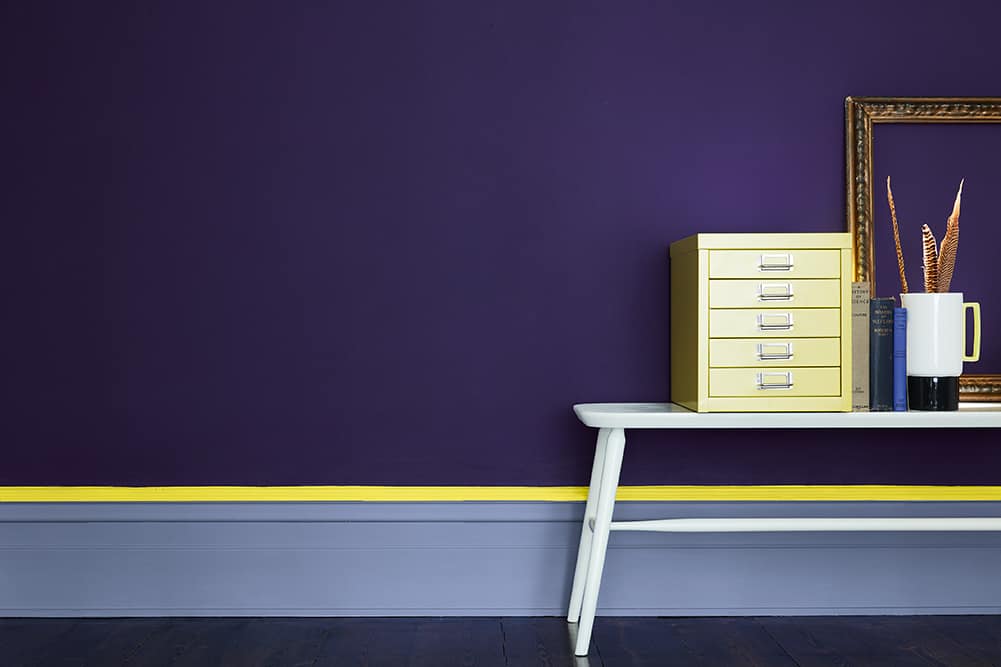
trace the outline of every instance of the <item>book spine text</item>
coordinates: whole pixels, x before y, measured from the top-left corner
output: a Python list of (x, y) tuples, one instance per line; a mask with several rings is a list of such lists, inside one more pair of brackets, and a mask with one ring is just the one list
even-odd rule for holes
[(872, 298), (870, 304), (870, 411), (893, 411), (893, 313), (895, 302), (891, 296), (887, 298)]
[(851, 295), (852, 301), (852, 394), (852, 410), (858, 412), (868, 412), (870, 407), (870, 383), (869, 348), (870, 282), (853, 282)]

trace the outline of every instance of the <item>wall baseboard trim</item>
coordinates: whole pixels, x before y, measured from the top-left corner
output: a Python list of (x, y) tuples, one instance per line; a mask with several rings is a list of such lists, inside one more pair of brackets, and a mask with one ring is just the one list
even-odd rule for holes
[[(0, 616), (291, 616), (564, 615), (584, 506), (581, 502), (251, 503), (115, 503), (17, 503), (0, 505)], [(862, 533), (696, 534), (613, 533), (598, 612), (607, 615), (1001, 614), (1001, 533)], [(977, 502), (912, 503), (896, 502), (673, 502), (630, 502), (616, 507), (616, 518), (799, 516), (1000, 516), (1001, 503)]]
[[(139, 487), (117, 486), (0, 486), (0, 503), (193, 502), (475, 502), (496, 501), (519, 502), (580, 502), (586, 500), (587, 486), (379, 486), (357, 485), (353, 486), (157, 486)], [(868, 501), (937, 502), (1001, 502), (1001, 486), (893, 485), (650, 485), (618, 487), (618, 501), (661, 502), (771, 501), (780, 502)]]

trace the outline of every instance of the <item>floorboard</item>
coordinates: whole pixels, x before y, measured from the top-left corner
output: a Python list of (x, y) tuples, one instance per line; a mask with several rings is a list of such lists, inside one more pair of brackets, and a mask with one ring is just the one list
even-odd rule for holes
[(323, 644), (331, 631), (332, 619), (316, 618), (286, 619), (280, 618), (254, 619), (232, 635), (230, 644), (220, 658), (218, 667), (244, 667), (248, 665), (259, 665), (263, 667), (310, 667), (315, 664)]
[(455, 666), (486, 667), (506, 667), (501, 619), (493, 618), (477, 618), (455, 621), (448, 619), (428, 619), (419, 623), (416, 628), (416, 636), (409, 664), (415, 667)]
[(128, 664), (140, 647), (164, 622), (159, 619), (89, 619), (74, 624), (68, 632), (48, 644), (40, 655), (42, 663), (68, 667), (88, 664), (119, 665)]
[(594, 641), (603, 660), (610, 665), (692, 665), (746, 667), (797, 667), (795, 663), (784, 649), (762, 628), (753, 619), (745, 618), (630, 618), (626, 619), (600, 619), (596, 622)]
[(796, 663), (776, 640), (752, 618), (687, 618), (670, 620), (677, 637), (710, 665), (730, 665), (734, 667), (796, 667)]
[(160, 667), (312, 667), (316, 666), (415, 667), (643, 667), (647, 666), (766, 667), (1001, 667), (1001, 616), (846, 616), (838, 617), (624, 618), (598, 617), (589, 656), (573, 657), (575, 629), (562, 618), (158, 618), (130, 619), (0, 619), (0, 667), (50, 667), (126, 665)]
[(60, 644), (79, 621), (72, 619), (0, 619), (0, 664), (7, 665), (33, 664), (42, 660), (51, 651), (52, 644)]
[(925, 616), (918, 619), (920, 624), (930, 632), (939, 634), (954, 642), (972, 655), (988, 664), (1001, 667), (1001, 616)]
[(918, 618), (893, 616), (879, 617), (850, 617), (760, 618), (759, 622), (789, 653), (801, 667), (836, 665), (850, 665), (858, 667), (937, 667), (959, 665), (966, 667), (991, 667), (991, 663), (977, 656), (958, 643), (938, 633), (928, 631)]
[(569, 625), (563, 617), (516, 617), (500, 619), (506, 657), (508, 665), (543, 665), (555, 667), (604, 667), (593, 641), (589, 654), (586, 658), (576, 658), (573, 653), (576, 636), (576, 626)]

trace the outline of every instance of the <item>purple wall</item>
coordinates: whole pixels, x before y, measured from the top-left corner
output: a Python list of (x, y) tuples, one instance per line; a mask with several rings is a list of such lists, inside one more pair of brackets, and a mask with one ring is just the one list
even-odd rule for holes
[[(569, 406), (582, 401), (665, 400), (668, 396), (668, 243), (697, 231), (836, 231), (844, 229), (843, 98), (847, 95), (999, 95), (996, 50), (1001, 5), (985, 0), (947, 11), (909, 2), (871, 3), (855, 16), (844, 3), (749, 3), (727, 0), (714, 3), (216, 3), (6, 3), (0, 18), (2, 60), (4, 274), (3, 373), (6, 392), (0, 484), (208, 484), (212, 483), (577, 484), (587, 479), (593, 434), (575, 422)], [(941, 448), (938, 434), (637, 434), (623, 472), (623, 483), (1001, 483), (1001, 452), (990, 432), (966, 432)], [(954, 178), (949, 174), (931, 220), (948, 211)], [(984, 243), (1001, 241), (1000, 227), (978, 231)]]
[(1001, 291), (996, 286), (1001, 273), (998, 267), (1001, 236), (1001, 125), (919, 125), (891, 124), (875, 126), (874, 133), (875, 230), (877, 291), (884, 296), (900, 294), (900, 284), (893, 246), (892, 226), (885, 190), (886, 176), (891, 175), (895, 202), (910, 291), (923, 291), (921, 224), (928, 224), (940, 244), (960, 181), (965, 178), (960, 225), (960, 243), (951, 291), (963, 292), (965, 301), (980, 301), (982, 308), (982, 346), (980, 362), (966, 365), (967, 372), (1001, 374)]

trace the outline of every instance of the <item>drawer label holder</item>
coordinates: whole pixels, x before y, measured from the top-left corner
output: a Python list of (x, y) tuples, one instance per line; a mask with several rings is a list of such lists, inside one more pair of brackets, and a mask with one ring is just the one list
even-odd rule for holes
[(793, 373), (789, 371), (785, 372), (765, 372), (757, 373), (756, 379), (758, 390), (787, 390), (793, 388)]
[(793, 345), (790, 341), (785, 343), (761, 343), (757, 344), (757, 357), (759, 361), (780, 360), (790, 360), (794, 357), (793, 350)]
[(760, 331), (787, 331), (793, 329), (793, 314), (788, 312), (786, 313), (759, 313), (757, 316), (757, 326)]
[(792, 301), (794, 294), (792, 283), (785, 283), (760, 283), (758, 286), (757, 295), (759, 301)]
[(759, 271), (782, 272), (790, 272), (794, 267), (794, 259), (792, 254), (761, 254), (758, 267)]

